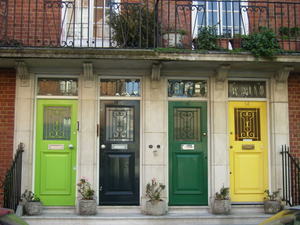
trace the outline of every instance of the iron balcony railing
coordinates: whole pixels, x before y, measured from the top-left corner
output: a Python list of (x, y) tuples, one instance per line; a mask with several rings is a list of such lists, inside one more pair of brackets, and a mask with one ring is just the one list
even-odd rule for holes
[(8, 170), (3, 182), (2, 183), (2, 187), (4, 191), (4, 207), (12, 209), (16, 211), (16, 210), (21, 198), (21, 188), (22, 168), (22, 155), (24, 151), (24, 144), (20, 143), (11, 166)]
[(175, 47), (193, 49), (193, 41), (202, 27), (213, 27), (219, 38), (224, 38), (234, 46), (234, 39), (238, 39), (242, 35), (246, 35), (259, 31), (260, 26), (272, 29), (276, 34), (281, 48), (287, 50), (300, 51), (300, 2), (280, 1), (248, 1), (224, 0), (112, 0), (0, 0), (0, 46), (27, 47), (81, 47), (104, 48), (144, 48)]
[(281, 152), (282, 158), (282, 162), (283, 194), (283, 200), (288, 204), (291, 206), (300, 205), (300, 160), (293, 156), (290, 152), (290, 148), (285, 145), (284, 145)]

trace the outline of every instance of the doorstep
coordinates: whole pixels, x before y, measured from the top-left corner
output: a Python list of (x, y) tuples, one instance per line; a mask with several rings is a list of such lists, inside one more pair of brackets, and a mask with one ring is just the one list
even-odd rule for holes
[(187, 207), (183, 206), (169, 207), (169, 214), (162, 216), (151, 216), (140, 214), (140, 206), (97, 206), (97, 214), (93, 216), (80, 216), (75, 213), (75, 207), (45, 207), (42, 215), (38, 216), (23, 216), (22, 218), (31, 225), (97, 225), (172, 225), (215, 225), (219, 224), (226, 225), (256, 225), (270, 216), (263, 213), (263, 207), (260, 205), (253, 205), (249, 206), (243, 205), (233, 205), (232, 210), (230, 215), (214, 215), (209, 212), (209, 207)]

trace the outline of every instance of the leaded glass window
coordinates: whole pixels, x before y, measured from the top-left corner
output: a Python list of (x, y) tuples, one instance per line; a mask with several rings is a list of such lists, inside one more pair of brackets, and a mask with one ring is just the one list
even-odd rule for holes
[(207, 97), (207, 81), (203, 80), (199, 81), (200, 80), (169, 80), (168, 83), (168, 96), (171, 97)]
[(55, 96), (77, 96), (78, 94), (78, 81), (77, 79), (63, 78), (39, 78), (38, 81), (38, 95)]
[(235, 140), (238, 141), (243, 141), (244, 139), (248, 139), (254, 141), (260, 141), (261, 139), (260, 126), (260, 109), (258, 108), (237, 108), (234, 110), (235, 126)]
[(46, 140), (70, 140), (71, 132), (71, 109), (70, 107), (60, 106), (45, 106), (44, 109), (43, 133), (43, 139)]
[(107, 107), (106, 110), (106, 141), (124, 141), (128, 142), (134, 140), (134, 109), (130, 107)]
[(228, 95), (229, 97), (246, 98), (266, 98), (266, 82), (264, 81), (229, 81)]
[(200, 139), (200, 109), (198, 108), (175, 108), (174, 113), (174, 123), (175, 141), (199, 141)]
[(100, 84), (100, 95), (103, 96), (130, 96), (134, 97), (136, 96), (140, 96), (140, 80), (138, 79), (101, 79)]

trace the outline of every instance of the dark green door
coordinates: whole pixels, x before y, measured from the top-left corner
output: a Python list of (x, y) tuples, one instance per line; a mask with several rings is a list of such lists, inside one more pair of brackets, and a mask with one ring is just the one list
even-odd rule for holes
[(169, 102), (169, 205), (208, 205), (207, 182), (207, 102)]
[(139, 205), (139, 125), (139, 101), (101, 101), (100, 110), (100, 182), (100, 205)]

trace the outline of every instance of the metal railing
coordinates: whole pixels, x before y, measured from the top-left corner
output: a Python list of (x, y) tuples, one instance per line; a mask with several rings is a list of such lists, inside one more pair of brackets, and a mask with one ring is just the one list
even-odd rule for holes
[(281, 47), (286, 50), (300, 51), (300, 2), (280, 1), (265, 1), (211, 0), (120, 0), (98, 0), (0, 0), (0, 46), (27, 47), (81, 47), (104, 48), (147, 48), (168, 47), (172, 46), (192, 49), (194, 39), (202, 27), (214, 27), (219, 37), (230, 39), (255, 32), (259, 32), (259, 27), (266, 27), (272, 29), (277, 36)]
[(298, 205), (300, 204), (300, 160), (295, 157), (290, 153), (290, 149), (288, 146), (284, 145), (281, 152), (282, 157), (282, 161), (283, 193), (283, 200), (288, 204), (291, 206)]
[(16, 210), (18, 205), (21, 198), (21, 187), (22, 167), (22, 154), (24, 151), (24, 145), (25, 144), (21, 143), (18, 146), (18, 148), (11, 166), (7, 172), (3, 182), (2, 181), (2, 186), (4, 190), (4, 207)]

